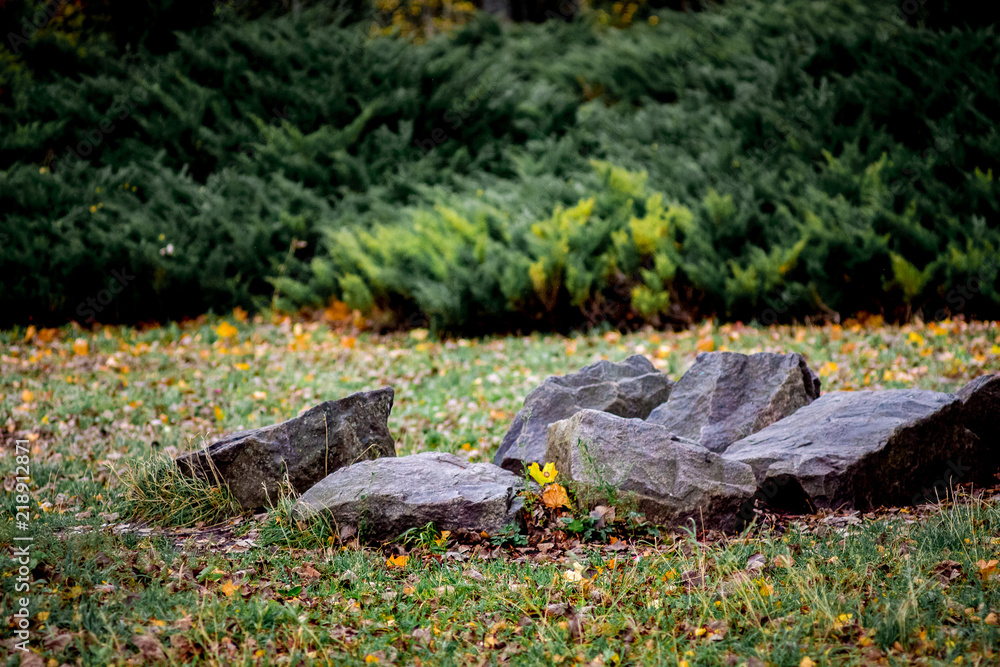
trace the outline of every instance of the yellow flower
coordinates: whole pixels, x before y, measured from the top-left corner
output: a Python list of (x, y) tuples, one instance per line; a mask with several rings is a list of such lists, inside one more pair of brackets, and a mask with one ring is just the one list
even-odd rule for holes
[(528, 469), (529, 475), (539, 484), (553, 483), (557, 475), (554, 463), (550, 462), (550, 463), (545, 464), (544, 468), (540, 469), (538, 463), (532, 463)]

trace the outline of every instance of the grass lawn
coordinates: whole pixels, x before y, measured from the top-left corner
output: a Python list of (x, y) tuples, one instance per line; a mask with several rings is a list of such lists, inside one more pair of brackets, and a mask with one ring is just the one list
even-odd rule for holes
[[(754, 328), (706, 325), (684, 332), (522, 337), (436, 341), (421, 330), (387, 336), (349, 332), (325, 322), (251, 322), (240, 312), (231, 317), (145, 330), (110, 328), (94, 333), (71, 329), (0, 331), (0, 429), (3, 433), (5, 501), (0, 536), (6, 554), (17, 544), (15, 439), (28, 440), (30, 474), (30, 592), (18, 591), (18, 564), (8, 559), (1, 572), (3, 655), (7, 665), (186, 663), (225, 664), (341, 664), (784, 665), (1000, 664), (1000, 494), (968, 489), (957, 501), (862, 515), (842, 512), (803, 517), (765, 515), (738, 537), (664, 532), (624, 519), (602, 530), (587, 520), (568, 525), (536, 507), (536, 528), (529, 535), (451, 536), (424, 529), (402, 544), (363, 547), (338, 541), (322, 526), (291, 522), (285, 505), (255, 516), (234, 514), (225, 493), (180, 484), (164, 472), (163, 458), (201, 447), (225, 432), (275, 423), (321, 401), (388, 384), (397, 391), (390, 423), (399, 455), (440, 448), (480, 462), (493, 454), (525, 395), (548, 374), (570, 372), (598, 359), (643, 354), (676, 379), (702, 350), (802, 352), (822, 378), (824, 390), (916, 387), (950, 392), (977, 375), (1000, 371), (1000, 323), (946, 323), (893, 328), (875, 320), (838, 326)], [(31, 658), (13, 649), (21, 596), (29, 596)]]

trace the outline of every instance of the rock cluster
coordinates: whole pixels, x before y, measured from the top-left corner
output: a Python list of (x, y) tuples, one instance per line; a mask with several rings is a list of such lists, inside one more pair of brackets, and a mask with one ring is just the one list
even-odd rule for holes
[(359, 531), (367, 539), (388, 539), (431, 522), (440, 530), (496, 533), (520, 522), (525, 466), (552, 462), (583, 505), (615, 504), (639, 511), (657, 525), (689, 525), (726, 531), (737, 530), (753, 516), (756, 503), (793, 511), (921, 503), (947, 495), (954, 483), (989, 481), (1000, 465), (1000, 374), (979, 377), (954, 394), (920, 390), (833, 392), (820, 396), (820, 382), (800, 354), (751, 354), (703, 353), (676, 384), (643, 357), (633, 356), (620, 363), (601, 361), (569, 375), (550, 377), (527, 396), (492, 463), (470, 463), (450, 454), (432, 451), (397, 458), (387, 423), (394, 395), (390, 387), (321, 404), (284, 423), (227, 436), (204, 450), (180, 457), (176, 464), (185, 473), (225, 484), (247, 509), (275, 504), (285, 488), (300, 494), (292, 513), (301, 520), (322, 515), (339, 526)]

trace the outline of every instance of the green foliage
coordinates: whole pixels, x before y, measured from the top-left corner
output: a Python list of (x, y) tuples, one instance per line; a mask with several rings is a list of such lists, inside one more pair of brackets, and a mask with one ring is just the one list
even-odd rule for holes
[[(1000, 59), (996, 31), (976, 26), (935, 31), (941, 20), (922, 12), (901, 23), (893, 7), (854, 1), (764, 0), (694, 14), (662, 10), (645, 22), (647, 5), (597, 9), (572, 22), (502, 26), (488, 16), (419, 44), (372, 34), (355, 7), (316, 7), (275, 18), (261, 2), (186, 15), (172, 2), (123, 32), (97, 19), (92, 6), (60, 16), (0, 53), (0, 200), (0, 302), (3, 322), (161, 320), (233, 308), (318, 306), (334, 296), (359, 309), (425, 316), (439, 329), (562, 328), (601, 321), (662, 323), (708, 315), (739, 319), (857, 312), (994, 317), (999, 313), (1000, 189), (993, 175), (1000, 152), (1000, 135), (989, 120), (1000, 112), (1000, 91), (992, 84)], [(136, 277), (110, 296), (115, 271)], [(12, 1), (13, 17), (37, 6)]]

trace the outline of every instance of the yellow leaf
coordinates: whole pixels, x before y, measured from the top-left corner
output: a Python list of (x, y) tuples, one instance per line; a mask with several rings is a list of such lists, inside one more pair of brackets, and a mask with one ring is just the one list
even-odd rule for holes
[(372, 654), (367, 654), (365, 658), (365, 664), (376, 664), (379, 662), (379, 658)]
[(807, 656), (802, 658), (799, 664), (799, 667), (815, 667), (816, 663)]
[(238, 590), (240, 586), (233, 584), (232, 580), (227, 580), (220, 588), (220, 589), (226, 597), (232, 597), (234, 593)]
[(540, 469), (538, 463), (532, 463), (528, 468), (529, 475), (537, 482), (544, 485), (553, 482), (558, 474), (553, 463), (550, 462), (545, 465), (544, 468)]
[(29, 403), (33, 401), (34, 397), (33, 392), (27, 390), (23, 390), (21, 396), (21, 400), (25, 403)]
[(76, 585), (71, 588), (67, 594), (68, 599), (74, 599), (81, 596), (83, 591), (81, 585)]
[(73, 342), (72, 347), (75, 355), (80, 356), (85, 356), (88, 352), (89, 345), (87, 340), (83, 338), (78, 338)]
[(214, 406), (214, 414), (217, 421), (221, 421), (225, 418), (225, 414), (219, 406)]
[(237, 370), (245, 371), (249, 370), (249, 364), (242, 362), (234, 365), (234, 368)]
[(220, 338), (230, 338), (235, 336), (238, 334), (238, 330), (226, 321), (224, 321), (216, 327), (215, 331)]
[(391, 556), (386, 562), (388, 567), (393, 568), (402, 568), (406, 567), (409, 557), (404, 555), (398, 555), (396, 556)]
[(542, 500), (545, 506), (552, 509), (562, 507), (569, 507), (569, 499), (566, 490), (562, 485), (556, 484), (551, 484), (545, 488), (542, 494)]
[(988, 561), (984, 560), (978, 560), (977, 565), (980, 576), (985, 579), (995, 572), (1000, 561), (993, 559)]
[(38, 621), (43, 622), (47, 620), (51, 612), (47, 611), (42, 611), (37, 613), (36, 618)]

